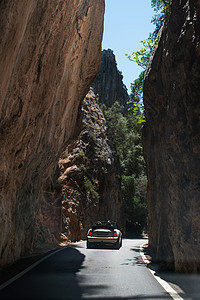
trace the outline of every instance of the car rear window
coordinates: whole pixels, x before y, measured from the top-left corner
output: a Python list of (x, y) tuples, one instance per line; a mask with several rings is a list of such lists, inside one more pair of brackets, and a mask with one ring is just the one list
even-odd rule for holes
[(100, 223), (100, 221), (98, 222), (94, 224), (93, 224), (92, 228), (93, 230), (96, 229), (104, 228), (107, 229), (117, 229), (117, 226), (115, 222), (110, 222), (110, 223), (102, 221)]

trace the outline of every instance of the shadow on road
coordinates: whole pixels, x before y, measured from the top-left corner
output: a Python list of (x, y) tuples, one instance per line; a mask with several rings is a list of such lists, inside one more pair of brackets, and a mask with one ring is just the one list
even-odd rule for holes
[[(50, 257), (33, 269), (7, 287), (0, 291), (0, 299), (5, 300), (66, 300), (70, 299), (77, 300), (81, 299), (92, 300), (113, 300), (122, 299), (127, 300), (131, 299), (146, 300), (161, 300), (170, 299), (168, 294), (160, 296), (156, 295), (143, 295), (141, 294), (128, 297), (117, 297), (107, 296), (105, 293), (108, 286), (100, 284), (87, 284), (81, 287), (80, 278), (78, 279), (77, 273), (84, 267), (83, 264), (85, 257), (79, 250), (83, 246), (75, 245), (73, 246), (67, 247)], [(164, 273), (159, 273), (159, 276), (171, 284), (179, 293), (184, 299), (200, 299), (200, 275), (192, 275)], [(139, 248), (132, 248), (131, 251), (135, 251), (137, 254), (135, 260), (127, 260), (127, 264), (133, 264), (141, 265), (143, 264), (139, 256)], [(150, 268), (155, 268), (153, 265), (149, 265)], [(106, 295), (103, 297), (100, 295)]]
[(0, 291), (0, 299), (5, 300), (11, 299), (16, 300), (33, 300), (70, 299), (81, 299), (81, 291), (76, 279), (76, 274), (80, 269), (83, 262), (85, 256), (73, 247), (67, 247), (60, 251), (43, 262), (7, 287)]
[(129, 249), (134, 252), (136, 252), (132, 259), (126, 259), (124, 263), (121, 265), (128, 265), (126, 266), (130, 265), (133, 266), (137, 265), (140, 266), (144, 266), (144, 263), (140, 254), (140, 249), (139, 247), (135, 248), (137, 247)]

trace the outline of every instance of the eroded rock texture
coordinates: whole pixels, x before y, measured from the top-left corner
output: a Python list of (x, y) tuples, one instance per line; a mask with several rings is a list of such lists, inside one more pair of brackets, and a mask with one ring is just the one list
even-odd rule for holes
[(149, 219), (149, 242), (154, 251), (156, 259), (165, 262), (169, 266), (174, 264), (176, 271), (191, 272), (196, 272), (200, 271), (200, 176), (200, 91), (199, 87), (200, 79), (200, 1), (173, 1), (171, 16), (161, 32), (160, 40), (147, 71), (144, 86), (144, 98), (146, 113), (146, 122), (143, 134), (145, 155), (147, 166), (149, 184), (148, 189)]
[(54, 243), (57, 236), (61, 229), (61, 203), (55, 203), (48, 188), (55, 170), (58, 160), (68, 141), (75, 133), (75, 128), (79, 103), (83, 99), (96, 75), (100, 65), (102, 30), (104, 7), (104, 0), (73, 0), (69, 1), (49, 0), (36, 1), (32, 0), (23, 1), (3, 0), (0, 4), (0, 34), (0, 157), (0, 261), (2, 265), (11, 262), (35, 247), (40, 247), (46, 243)]
[(101, 66), (98, 74), (92, 86), (96, 95), (98, 94), (98, 99), (100, 103), (104, 103), (107, 107), (110, 107), (117, 101), (126, 108), (126, 103), (130, 100), (127, 91), (126, 87), (123, 83), (123, 77), (117, 67), (115, 56), (112, 50), (108, 49), (109, 50), (104, 50), (102, 51), (101, 62)]
[(63, 153), (59, 162), (60, 174), (58, 180), (58, 190), (60, 189), (63, 207), (63, 233), (69, 240), (74, 241), (85, 239), (87, 231), (93, 223), (99, 220), (115, 220), (123, 231), (124, 225), (124, 215), (122, 202), (120, 169), (119, 162), (114, 146), (108, 134), (106, 121), (95, 100), (94, 94), (90, 91), (83, 101), (82, 110), (82, 129), (80, 134), (77, 139), (72, 142)]

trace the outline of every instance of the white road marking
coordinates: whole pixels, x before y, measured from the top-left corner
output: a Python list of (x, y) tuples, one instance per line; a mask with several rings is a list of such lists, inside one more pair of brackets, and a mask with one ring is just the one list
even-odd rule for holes
[[(177, 300), (177, 299), (180, 300), (184, 300), (168, 283), (164, 280), (160, 278), (160, 277), (156, 275), (156, 272), (152, 270), (149, 267), (148, 269), (150, 272), (159, 283), (172, 298), (172, 299)], [(150, 262), (145, 255), (143, 251), (143, 246), (146, 244), (142, 244), (140, 247), (140, 254), (145, 264), (149, 264)]]
[(64, 249), (65, 248), (60, 248), (62, 249), (57, 249), (59, 250), (54, 251), (48, 255), (47, 255), (34, 263), (30, 266), (25, 269), (4, 283), (0, 285), (0, 290), (4, 289), (6, 287), (18, 279), (31, 270), (45, 260), (56, 253)]

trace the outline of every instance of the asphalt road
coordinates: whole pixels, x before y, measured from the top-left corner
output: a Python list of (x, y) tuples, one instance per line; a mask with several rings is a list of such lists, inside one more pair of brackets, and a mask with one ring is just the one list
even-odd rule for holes
[(0, 291), (0, 300), (12, 299), (29, 300), (39, 300), (94, 299), (146, 299), (150, 300), (163, 299), (172, 299), (152, 275), (142, 260), (139, 251), (139, 246), (146, 240), (134, 240), (124, 239), (122, 248), (120, 250), (106, 249), (86, 249), (86, 243), (82, 242), (65, 248), (45, 260), (37, 266), (15, 281)]

